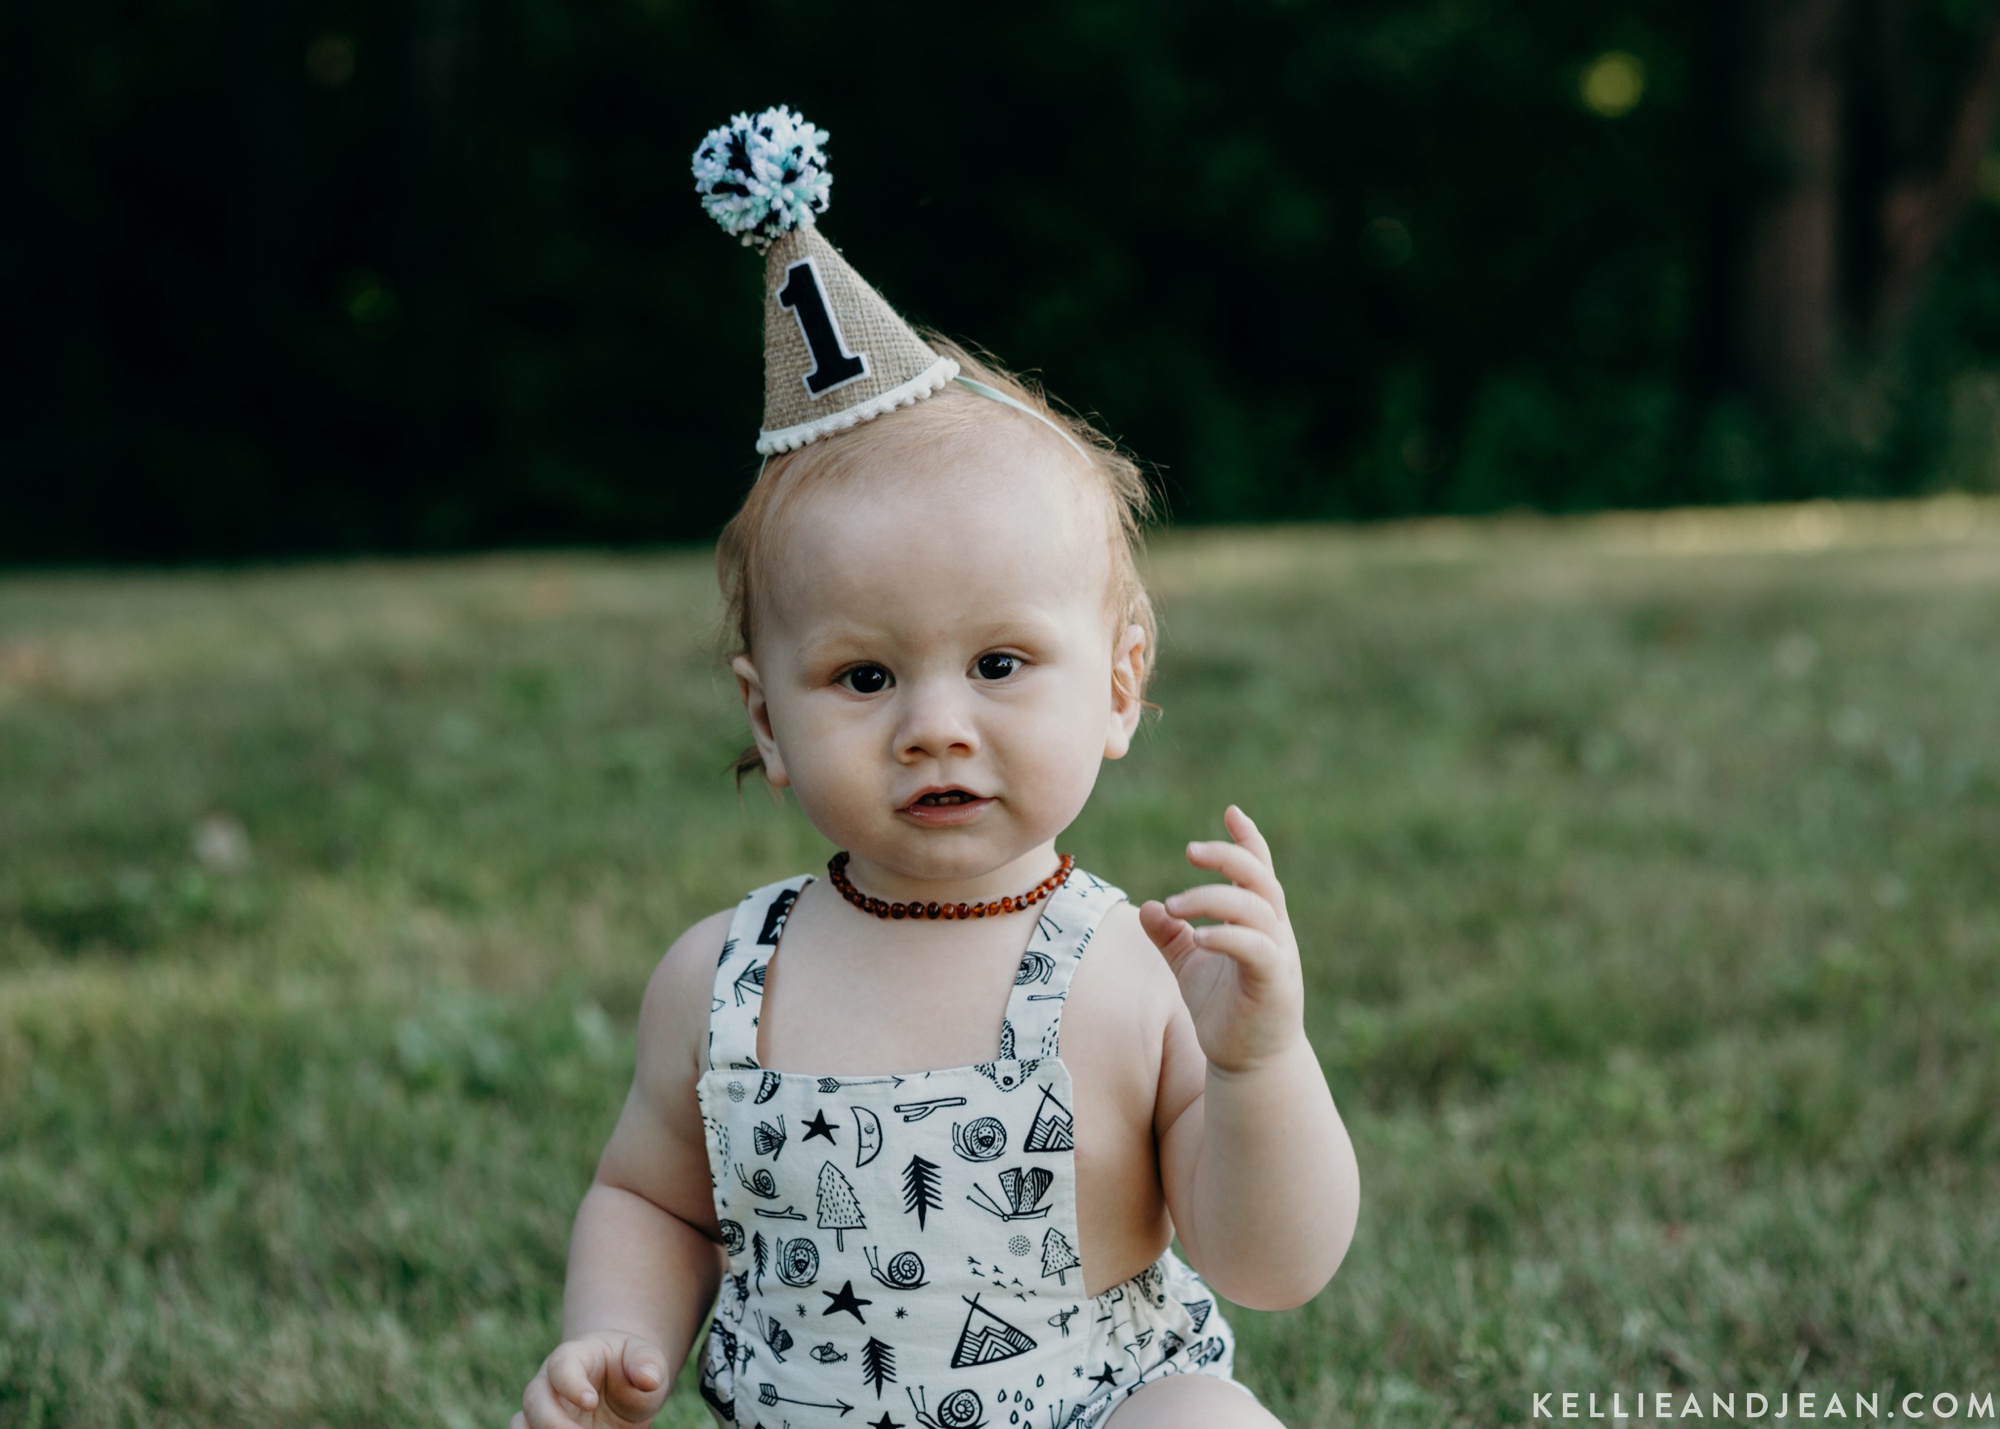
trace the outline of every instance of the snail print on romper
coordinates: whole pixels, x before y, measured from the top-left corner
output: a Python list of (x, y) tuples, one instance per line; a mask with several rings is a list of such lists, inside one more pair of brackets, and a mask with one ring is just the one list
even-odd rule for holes
[(879, 1262), (879, 1248), (867, 1247), (864, 1252), (873, 1278), (886, 1287), (898, 1290), (914, 1290), (927, 1284), (923, 1262), (917, 1252), (905, 1250), (892, 1255), (885, 1266)]
[(983, 1162), (995, 1159), (1004, 1153), (1007, 1142), (1006, 1128), (996, 1117), (981, 1117), (962, 1127), (954, 1122), (952, 1130), (952, 1145), (956, 1154), (967, 1161)]
[(737, 1178), (747, 1191), (762, 1199), (776, 1199), (778, 1192), (775, 1177), (769, 1169), (761, 1168), (747, 1174), (742, 1163), (738, 1163), (736, 1170)]
[(905, 1389), (917, 1421), (925, 1429), (980, 1429), (985, 1422), (981, 1414), (981, 1402), (977, 1393), (970, 1389), (959, 1389), (946, 1394), (938, 1403), (935, 1417), (926, 1411), (924, 1391), (919, 1389)]
[(820, 1258), (817, 1247), (810, 1238), (799, 1237), (788, 1241), (782, 1239), (777, 1242), (775, 1254), (775, 1268), (779, 1279), (787, 1285), (796, 1288), (806, 1288), (812, 1285), (819, 1272)]

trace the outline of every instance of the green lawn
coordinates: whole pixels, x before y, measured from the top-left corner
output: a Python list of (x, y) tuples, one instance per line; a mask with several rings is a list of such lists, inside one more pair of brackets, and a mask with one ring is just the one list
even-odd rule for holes
[[(1365, 1201), (1356, 1248), (1330, 1289), (1298, 1313), (1237, 1315), (1243, 1376), (1293, 1425), (1484, 1425), (1525, 1420), (1532, 1390), (2000, 1391), (2000, 502), (1172, 535), (1151, 561), (1167, 629), (1156, 721), (1065, 843), (1137, 895), (1178, 887), (1181, 845), (1239, 800), (1272, 831), (1308, 958), (1312, 1029), (1360, 1149)], [(754, 884), (819, 863), (827, 850), (794, 812), (731, 789), (741, 719), (709, 647), (716, 612), (706, 557), (539, 556), (207, 574), (0, 577), (0, 1425), (500, 1426), (555, 1331), (567, 1223), (623, 1092), (638, 991), (672, 935)], [(707, 1422), (685, 1388), (662, 1423)]]

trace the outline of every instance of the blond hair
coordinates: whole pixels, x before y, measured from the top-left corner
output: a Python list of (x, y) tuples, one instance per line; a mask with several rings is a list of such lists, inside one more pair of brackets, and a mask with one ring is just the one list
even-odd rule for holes
[[(724, 629), (725, 656), (750, 655), (769, 553), (784, 512), (803, 489), (841, 482), (864, 470), (885, 445), (928, 441), (950, 446), (978, 440), (992, 421), (1032, 421), (1000, 403), (952, 383), (930, 398), (770, 459), (720, 537), (717, 550), (717, 574), (725, 602)], [(1105, 504), (1112, 573), (1107, 598), (1119, 630), (1137, 624), (1145, 634), (1135, 698), (1142, 698), (1151, 676), (1157, 635), (1156, 618), (1137, 566), (1144, 530), (1153, 515), (1153, 498), (1138, 464), (1088, 422), (1054, 406), (1038, 384), (931, 332), (924, 335), (934, 348), (959, 362), (963, 375), (1015, 399), (1055, 427), (1045, 435), (1053, 442), (1066, 433), (1083, 457)], [(754, 745), (735, 760), (737, 779), (763, 766)]]

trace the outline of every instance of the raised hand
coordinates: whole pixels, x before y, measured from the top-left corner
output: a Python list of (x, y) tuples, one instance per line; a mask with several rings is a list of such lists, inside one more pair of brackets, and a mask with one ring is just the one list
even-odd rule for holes
[[(1188, 861), (1230, 879), (1229, 883), (1199, 885), (1141, 907), (1140, 921), (1176, 976), (1209, 1066), (1223, 1072), (1243, 1072), (1296, 1047), (1303, 1039), (1303, 978), (1297, 945), (1286, 912), (1284, 891), (1275, 873), (1268, 845), (1250, 817), (1232, 804), (1224, 814), (1225, 825), (1234, 842), (1198, 841), (1188, 844)], [(1207, 926), (1195, 926), (1190, 919), (1213, 920)]]
[(650, 1342), (617, 1332), (596, 1332), (561, 1344), (546, 1360), (523, 1394), (523, 1410), (515, 1414), (508, 1429), (629, 1429), (650, 1424), (666, 1399), (668, 1378), (664, 1354)]

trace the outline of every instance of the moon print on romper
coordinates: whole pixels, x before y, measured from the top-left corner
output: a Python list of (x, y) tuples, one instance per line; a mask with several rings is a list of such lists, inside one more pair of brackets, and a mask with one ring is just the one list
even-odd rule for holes
[(856, 1123), (857, 1158), (855, 1163), (857, 1168), (866, 1165), (880, 1153), (883, 1143), (882, 1127), (877, 1113), (868, 1108), (856, 1105), (849, 1108)]
[(733, 1429), (898, 1424), (917, 1429), (1094, 1429), (1133, 1388), (1169, 1373), (1228, 1375), (1232, 1342), (1201, 1280), (1169, 1252), (1135, 1279), (1093, 1298), (1085, 1295), (1075, 1201), (1075, 1099), (1060, 1049), (1060, 1019), (1071, 977), (1100, 920), (1124, 895), (1079, 870), (1054, 896), (1027, 937), (992, 1060), (946, 1069), (827, 1075), (760, 1068), (755, 1052), (765, 973), (805, 878), (755, 891), (739, 906), (715, 980), (708, 1067), (698, 1085), (721, 1240), (730, 1262), (699, 1368), (701, 1394), (718, 1422)]

